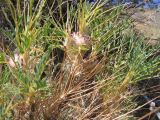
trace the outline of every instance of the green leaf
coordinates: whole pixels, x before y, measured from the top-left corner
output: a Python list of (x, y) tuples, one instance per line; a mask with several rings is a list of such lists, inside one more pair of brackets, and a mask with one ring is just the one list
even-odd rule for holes
[(0, 63), (4, 63), (5, 61), (5, 54), (1, 52), (0, 53)]
[(52, 51), (53, 50), (51, 46), (50, 45), (47, 51), (42, 57), (40, 61), (36, 66), (36, 70), (34, 71), (36, 71), (35, 78), (36, 81), (40, 80), (40, 78), (45, 68), (47, 62)]

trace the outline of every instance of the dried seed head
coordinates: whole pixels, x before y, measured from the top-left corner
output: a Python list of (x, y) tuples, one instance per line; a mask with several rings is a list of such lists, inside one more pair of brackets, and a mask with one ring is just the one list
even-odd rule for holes
[(91, 42), (90, 37), (89, 37), (86, 35), (84, 35), (78, 32), (73, 32), (69, 37), (67, 41), (66, 46), (67, 55), (72, 58), (71, 56), (79, 55), (83, 56), (86, 52), (88, 50), (91, 48)]
[(82, 66), (82, 65), (84, 58), (85, 53), (91, 48), (91, 42), (90, 37), (89, 37), (86, 35), (84, 35), (78, 32), (74, 32), (67, 38), (65, 46), (66, 50), (65, 53), (66, 51), (66, 57), (64, 61), (63, 67), (61, 68), (65, 71), (69, 71), (67, 72), (75, 74), (76, 77), (81, 76)]
[(8, 62), (10, 66), (10, 67), (14, 68), (15, 67), (15, 63), (11, 57), (10, 56)]
[(85, 39), (81, 34), (77, 33), (74, 32), (71, 36), (72, 36), (73, 40), (74, 41), (76, 45), (85, 45), (86, 43)]
[(72, 39), (75, 44), (75, 45), (80, 46), (82, 45), (89, 46), (91, 45), (91, 42), (90, 37), (89, 37), (85, 35), (80, 34), (82, 33), (76, 32), (78, 33), (74, 32), (75, 33), (71, 34)]
[(14, 63), (18, 63), (21, 67), (25, 65), (25, 63), (24, 56), (21, 54), (15, 53), (13, 58), (12, 58), (8, 56), (7, 55), (6, 59), (10, 67), (15, 68), (16, 66), (17, 65)]

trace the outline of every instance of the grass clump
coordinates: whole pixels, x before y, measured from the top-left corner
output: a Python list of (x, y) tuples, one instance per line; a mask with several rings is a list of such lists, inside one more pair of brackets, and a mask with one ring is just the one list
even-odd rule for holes
[[(25, 1), (21, 2), (17, 1), (15, 6), (11, 0), (5, 0), (8, 4), (8, 9), (3, 9), (3, 13), (10, 24), (11, 28), (3, 33), (12, 41), (13, 41), (16, 47), (15, 51), (4, 50), (1, 54), (1, 62), (3, 66), (1, 75), (0, 86), (0, 117), (3, 119), (22, 119), (24, 118), (29, 120), (54, 119), (60, 120), (64, 119), (68, 120), (73, 119), (77, 119), (84, 120), (88, 119), (105, 120), (113, 119), (117, 120), (129, 117), (127, 113), (134, 108), (131, 95), (132, 91), (128, 90), (129, 86), (141, 80), (152, 77), (156, 77), (159, 70), (158, 66), (160, 58), (156, 56), (153, 56), (154, 52), (160, 48), (158, 47), (149, 47), (143, 43), (143, 38), (139, 37), (132, 31), (124, 35), (124, 31), (128, 28), (130, 29), (130, 20), (127, 18), (121, 18), (121, 13), (124, 9), (123, 6), (119, 6), (105, 10), (103, 7), (106, 2), (98, 1), (93, 5), (81, 1), (75, 5), (68, 2), (54, 1), (50, 7), (45, 0), (39, 1), (34, 10), (32, 9), (35, 3), (31, 0), (27, 2)], [(13, 21), (13, 22), (7, 17), (8, 11), (10, 11)], [(63, 5), (65, 5), (66, 12), (63, 13)], [(46, 11), (49, 13), (46, 15)]]

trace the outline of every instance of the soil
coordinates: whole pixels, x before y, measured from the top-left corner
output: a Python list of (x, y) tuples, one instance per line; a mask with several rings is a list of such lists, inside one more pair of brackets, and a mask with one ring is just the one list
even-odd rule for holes
[(153, 45), (160, 44), (160, 11), (157, 9), (148, 9), (144, 10), (136, 9), (135, 11), (134, 9), (134, 14), (131, 16), (134, 21), (134, 25), (136, 29), (137, 30), (142, 34), (145, 36), (146, 40), (146, 42), (150, 44), (151, 45)]

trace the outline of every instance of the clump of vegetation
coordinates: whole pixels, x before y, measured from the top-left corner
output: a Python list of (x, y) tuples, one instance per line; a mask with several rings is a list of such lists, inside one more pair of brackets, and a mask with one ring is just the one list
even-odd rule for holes
[[(121, 6), (114, 7), (110, 9), (104, 9), (103, 7), (106, 2), (98, 1), (92, 5), (86, 2), (82, 1), (76, 4), (71, 4), (67, 1), (64, 2), (60, 0), (53, 2), (49, 7), (45, 0), (39, 0), (36, 7), (33, 5), (35, 4), (33, 0), (25, 1), (21, 2), (17, 0), (16, 5), (13, 4), (11, 0), (5, 0), (8, 6), (7, 9), (2, 9), (6, 19), (10, 24), (10, 30), (2, 30), (3, 34), (14, 43), (16, 47), (15, 51), (2, 50), (0, 60), (2, 66), (3, 66), (0, 78), (0, 117), (3, 119), (26, 119), (30, 120), (53, 119), (60, 120), (64, 119), (68, 120), (73, 119), (79, 119), (84, 120), (88, 119), (105, 120), (110, 119), (117, 120), (131, 117), (130, 111), (134, 109), (135, 105), (132, 101), (132, 90), (128, 89), (130, 85), (134, 84), (138, 81), (152, 77), (156, 77), (159, 70), (158, 66), (159, 64), (160, 58), (153, 55), (160, 46), (150, 47), (143, 43), (143, 38), (135, 34), (130, 25), (131, 21), (126, 17), (121, 18), (121, 14), (125, 9)], [(8, 14), (11, 13), (12, 19), (14, 21), (10, 21)], [(66, 11), (64, 13), (62, 6), (65, 4)], [(124, 32), (128, 29), (130, 30), (128, 33)]]

